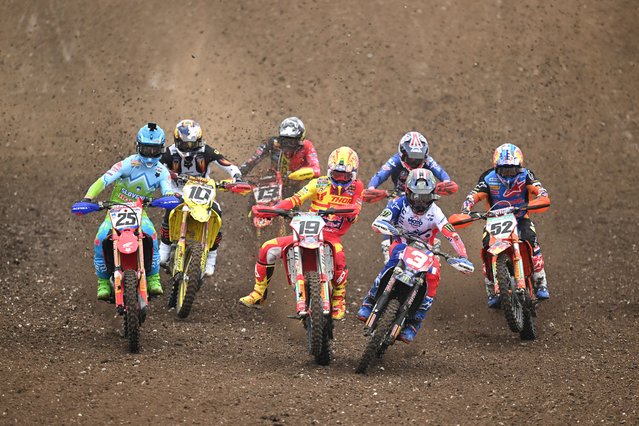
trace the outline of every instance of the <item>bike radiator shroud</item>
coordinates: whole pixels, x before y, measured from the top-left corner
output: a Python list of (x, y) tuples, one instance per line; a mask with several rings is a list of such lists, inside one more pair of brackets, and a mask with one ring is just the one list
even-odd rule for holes
[[(334, 270), (334, 262), (332, 248), (329, 244), (326, 244), (324, 248), (324, 269), (329, 281), (333, 280)], [(297, 272), (295, 268), (295, 258), (294, 258), (296, 250), (291, 247), (287, 249), (286, 253), (287, 271), (289, 275), (289, 282), (294, 283), (296, 282), (296, 276)], [(304, 251), (306, 250), (306, 256), (310, 255), (308, 254), (319, 256), (319, 251), (311, 251), (300, 247), (299, 250), (304, 257)], [(303, 259), (304, 270), (314, 270), (312, 269), (307, 269), (305, 259)]]

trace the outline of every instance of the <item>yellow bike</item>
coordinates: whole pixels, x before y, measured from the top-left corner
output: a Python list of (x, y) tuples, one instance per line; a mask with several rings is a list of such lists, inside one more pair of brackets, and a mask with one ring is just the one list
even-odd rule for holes
[(183, 189), (182, 203), (170, 213), (169, 221), (170, 239), (175, 248), (172, 252), (172, 257), (169, 263), (171, 274), (171, 291), (168, 303), (169, 308), (175, 307), (178, 318), (186, 318), (189, 314), (198, 291), (202, 284), (208, 254), (222, 226), (222, 220), (215, 208), (217, 189), (243, 194), (251, 190), (250, 185), (242, 182), (234, 183), (225, 181), (217, 182), (213, 179), (181, 175), (178, 177), (185, 181)]

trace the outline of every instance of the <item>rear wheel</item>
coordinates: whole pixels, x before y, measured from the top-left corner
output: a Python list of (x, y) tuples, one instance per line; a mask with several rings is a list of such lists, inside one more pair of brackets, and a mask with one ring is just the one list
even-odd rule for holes
[(376, 357), (381, 357), (388, 346), (385, 342), (386, 338), (389, 334), (395, 322), (395, 319), (401, 306), (399, 300), (395, 299), (391, 299), (385, 309), (380, 313), (380, 317), (378, 320), (377, 326), (368, 342), (363, 355), (356, 369), (356, 373), (361, 374), (365, 373), (372, 360)]
[(321, 288), (319, 277), (316, 271), (312, 271), (305, 274), (307, 293), (308, 314), (305, 320), (306, 324), (309, 350), (310, 354), (315, 357), (317, 363), (321, 359), (326, 362), (323, 365), (330, 363), (330, 337), (327, 333), (329, 329), (328, 325), (328, 321), (324, 316), (322, 307)]
[(124, 316), (124, 320), (125, 334), (128, 339), (130, 352), (135, 353), (139, 352), (139, 337), (140, 315), (140, 309), (138, 297), (138, 283), (136, 271), (130, 270), (126, 270), (124, 273), (124, 305), (125, 309)]
[(513, 268), (511, 260), (507, 253), (503, 252), (498, 255), (497, 262), (497, 278), (499, 285), (501, 300), (501, 306), (504, 311), (505, 317), (509, 327), (513, 332), (520, 333), (524, 326), (524, 311), (522, 302), (516, 293), (515, 279), (512, 272)]
[(176, 306), (177, 316), (182, 319), (188, 317), (194, 301), (197, 291), (201, 285), (202, 275), (201, 260), (202, 262), (203, 249), (199, 243), (187, 244), (185, 259), (185, 270), (178, 283), (177, 299)]

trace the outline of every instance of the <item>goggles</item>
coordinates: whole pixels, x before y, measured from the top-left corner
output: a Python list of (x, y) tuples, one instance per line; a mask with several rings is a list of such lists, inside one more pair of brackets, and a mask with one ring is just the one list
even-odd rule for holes
[(300, 145), (300, 140), (299, 138), (291, 137), (280, 137), (279, 140), (281, 146), (285, 149), (295, 149), (299, 147)]
[(516, 176), (520, 173), (523, 172), (523, 168), (518, 166), (510, 165), (506, 165), (508, 166), (500, 166), (496, 167), (496, 173), (505, 178), (511, 178)]
[(423, 167), (424, 163), (425, 163), (425, 159), (421, 158), (410, 158), (406, 155), (404, 155), (402, 159), (402, 161), (412, 169), (420, 168)]
[(339, 171), (332, 171), (331, 174), (331, 179), (336, 182), (343, 183), (347, 183), (351, 181), (352, 180), (352, 176), (351, 172)]
[(433, 201), (437, 200), (439, 197), (435, 194), (430, 193), (426, 194), (411, 193), (407, 195), (408, 200), (410, 206), (415, 210), (423, 212), (429, 208)]
[(186, 141), (178, 140), (176, 144), (178, 149), (181, 151), (185, 152), (189, 152), (194, 151), (202, 147), (202, 140), (188, 141)]
[(152, 144), (138, 144), (138, 152), (142, 157), (152, 158), (161, 157), (165, 150), (164, 145)]

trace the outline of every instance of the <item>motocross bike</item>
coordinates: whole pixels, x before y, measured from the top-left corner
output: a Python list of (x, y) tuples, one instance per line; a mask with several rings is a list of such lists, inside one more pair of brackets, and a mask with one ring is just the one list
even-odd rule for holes
[(316, 212), (303, 212), (280, 209), (261, 209), (257, 208), (257, 212), (263, 214), (275, 214), (285, 217), (291, 218), (290, 226), (293, 230), (293, 243), (285, 247), (283, 255), (286, 274), (289, 284), (295, 288), (296, 300), (296, 314), (288, 317), (301, 320), (307, 332), (308, 350), (318, 365), (329, 365), (331, 360), (331, 350), (330, 345), (333, 338), (332, 299), (332, 282), (334, 270), (333, 249), (329, 243), (324, 241), (323, 230), (326, 223), (322, 216), (352, 213), (354, 209), (339, 209), (331, 208)]
[(522, 340), (534, 340), (537, 336), (537, 330), (535, 324), (536, 306), (539, 302), (536, 296), (532, 277), (533, 269), (533, 250), (529, 242), (520, 239), (515, 212), (547, 208), (550, 204), (526, 205), (519, 207), (509, 206), (495, 209), (499, 203), (486, 212), (472, 212), (468, 214), (455, 214), (451, 216), (449, 222), (458, 228), (463, 228), (478, 220), (486, 220), (485, 231), (490, 237), (489, 243), (486, 248), (482, 248), (481, 255), (485, 268), (487, 278), (494, 283), (494, 294), (500, 298), (500, 306), (504, 312), (507, 323), (512, 332), (519, 333)]
[[(283, 180), (279, 171), (270, 169), (267, 174), (253, 179), (249, 178), (244, 178), (246, 182), (250, 184), (253, 194), (253, 199), (250, 205), (267, 206), (272, 206), (282, 199)], [(249, 217), (252, 217), (252, 221), (255, 231), (256, 237), (260, 238), (262, 235), (262, 230), (273, 222), (273, 218), (258, 217), (249, 212)], [(284, 236), (286, 232), (285, 221), (281, 218), (279, 225), (278, 236)]]
[[(288, 173), (283, 177), (281, 172), (271, 168), (265, 175), (261, 176), (256, 179), (244, 178), (252, 187), (254, 198), (251, 202), (251, 209), (253, 205), (261, 206), (273, 206), (284, 197), (284, 192), (289, 192), (294, 191), (293, 187), (288, 186), (289, 184), (313, 178), (314, 174), (310, 167), (304, 167), (293, 172)], [(253, 221), (256, 237), (261, 238), (264, 229), (271, 224), (274, 218), (270, 217), (256, 217), (251, 210), (249, 214)], [(286, 223), (283, 218), (280, 218), (278, 232), (278, 236), (282, 236), (286, 235)]]
[(179, 200), (173, 195), (156, 199), (139, 199), (134, 203), (115, 202), (109, 201), (95, 203), (89, 202), (77, 202), (72, 207), (71, 212), (77, 215), (82, 215), (107, 209), (112, 228), (108, 237), (103, 242), (103, 250), (107, 269), (111, 275), (111, 303), (115, 303), (117, 314), (124, 317), (124, 334), (128, 341), (130, 352), (135, 353), (139, 351), (140, 332), (139, 328), (145, 321), (148, 309), (147, 285), (145, 270), (151, 267), (153, 248), (153, 244), (151, 236), (144, 234), (142, 230), (143, 207), (149, 206), (161, 208), (173, 208), (179, 204)]
[(471, 273), (474, 269), (471, 263), (465, 259), (457, 258), (435, 249), (430, 245), (399, 230), (398, 235), (406, 239), (407, 244), (396, 267), (387, 269), (382, 276), (377, 293), (377, 298), (370, 315), (365, 324), (365, 335), (370, 337), (363, 354), (356, 369), (356, 373), (364, 374), (374, 358), (381, 358), (389, 346), (394, 344), (406, 323), (418, 310), (428, 290), (426, 275), (435, 262), (434, 256), (443, 257), (454, 269), (466, 273)]
[(217, 182), (213, 179), (184, 175), (178, 175), (177, 180), (184, 182), (182, 199), (182, 203), (171, 211), (169, 218), (169, 237), (173, 247), (168, 268), (171, 276), (170, 283), (171, 290), (168, 300), (168, 307), (176, 309), (177, 316), (182, 319), (189, 315), (197, 293), (201, 287), (208, 254), (220, 230), (222, 223), (221, 217), (214, 209), (217, 189), (239, 193), (243, 193), (251, 189), (247, 183), (232, 183), (227, 181)]

